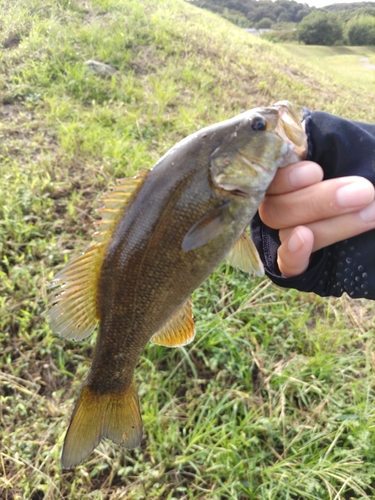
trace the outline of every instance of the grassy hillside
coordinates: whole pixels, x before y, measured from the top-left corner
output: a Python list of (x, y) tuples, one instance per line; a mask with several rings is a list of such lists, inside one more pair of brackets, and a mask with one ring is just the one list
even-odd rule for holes
[(371, 46), (319, 46), (288, 44), (283, 44), (283, 48), (292, 54), (312, 64), (316, 67), (330, 75), (345, 86), (349, 84), (368, 95), (373, 92), (375, 77), (375, 47)]
[[(374, 494), (374, 330), (370, 305), (358, 301), (326, 300), (274, 287), (266, 280), (252, 280), (224, 265), (194, 295), (197, 338), (192, 345), (177, 350), (147, 346), (136, 373), (145, 428), (142, 447), (130, 452), (106, 442), (100, 445), (85, 464), (70, 472), (60, 470), (59, 459), (63, 438), (77, 392), (92, 358), (95, 336), (81, 343), (69, 342), (54, 336), (45, 320), (47, 282), (70, 259), (90, 243), (99, 195), (119, 177), (132, 175), (142, 166), (150, 167), (177, 140), (203, 126), (231, 116), (243, 110), (287, 98), (298, 106), (322, 109), (356, 119), (375, 120), (375, 108), (368, 108), (368, 97), (352, 83), (343, 84), (276, 47), (250, 36), (223, 20), (179, 0), (0, 0), (1, 85), (0, 202), (0, 385), (0, 499), (277, 499), (370, 499)], [(90, 59), (106, 63), (116, 70), (112, 77), (99, 75), (83, 63)]]

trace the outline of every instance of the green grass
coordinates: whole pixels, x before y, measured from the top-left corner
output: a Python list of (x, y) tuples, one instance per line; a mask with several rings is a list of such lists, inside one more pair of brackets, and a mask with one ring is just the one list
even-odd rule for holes
[[(287, 54), (285, 50), (254, 38), (213, 15), (176, 0), (20, 0), (16, 2), (0, 1), (1, 84), (0, 159), (0, 385), (0, 499), (220, 499), (369, 499), (374, 497), (375, 456), (374, 373), (374, 326), (369, 302), (324, 299), (274, 287), (266, 280), (253, 280), (223, 264), (193, 295), (198, 336), (192, 345), (174, 350), (148, 345), (136, 371), (145, 430), (141, 448), (129, 452), (108, 442), (102, 443), (85, 464), (68, 473), (60, 469), (59, 454), (75, 398), (92, 358), (95, 336), (81, 343), (67, 342), (53, 335), (45, 319), (47, 282), (72, 257), (89, 245), (100, 194), (119, 177), (133, 174), (142, 166), (149, 167), (179, 139), (201, 127), (233, 115), (245, 109), (287, 98), (298, 107), (306, 106), (357, 119), (375, 120), (367, 96), (350, 81), (343, 83), (322, 70)], [(118, 70), (112, 78), (102, 78), (83, 65), (88, 58), (105, 62)]]
[(297, 56), (326, 72), (343, 84), (355, 87), (369, 93), (373, 91), (375, 79), (375, 47), (369, 46), (335, 46), (331, 47), (325, 46), (314, 46), (290, 44), (283, 44), (282, 46), (295, 56)]

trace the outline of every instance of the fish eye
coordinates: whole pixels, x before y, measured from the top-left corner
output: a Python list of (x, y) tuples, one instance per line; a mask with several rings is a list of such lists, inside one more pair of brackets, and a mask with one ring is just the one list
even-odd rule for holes
[(258, 115), (253, 118), (252, 118), (250, 122), (251, 126), (252, 129), (256, 131), (262, 131), (266, 130), (267, 124), (265, 118), (259, 115)]

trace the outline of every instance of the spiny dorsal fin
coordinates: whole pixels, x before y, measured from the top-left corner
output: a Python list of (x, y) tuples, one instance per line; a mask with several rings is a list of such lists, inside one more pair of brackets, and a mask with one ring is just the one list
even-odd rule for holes
[(239, 268), (242, 272), (252, 273), (260, 277), (264, 276), (264, 268), (259, 256), (258, 252), (253, 242), (248, 234), (244, 232), (232, 248), (227, 257), (227, 259), (232, 266)]
[(121, 179), (118, 184), (105, 194), (101, 200), (104, 206), (99, 211), (103, 218), (95, 224), (100, 228), (94, 235), (97, 242), (91, 246), (81, 255), (71, 260), (64, 269), (57, 274), (52, 281), (52, 290), (49, 294), (51, 308), (48, 312), (51, 327), (54, 332), (68, 339), (80, 340), (91, 334), (100, 318), (97, 308), (97, 293), (100, 271), (107, 246), (120, 219), (130, 207), (150, 170), (144, 169), (130, 179)]
[(157, 333), (152, 336), (151, 341), (156, 344), (168, 347), (177, 347), (187, 345), (194, 339), (195, 333), (195, 328), (191, 306), (191, 298), (178, 309), (161, 329)]
[(94, 235), (97, 241), (108, 243), (112, 236), (113, 232), (124, 213), (132, 204), (150, 170), (146, 169), (142, 169), (132, 178), (119, 179), (117, 185), (112, 187), (110, 191), (105, 194), (100, 200), (103, 205), (104, 206), (96, 211), (101, 215), (102, 219), (93, 223), (98, 227), (98, 231)]

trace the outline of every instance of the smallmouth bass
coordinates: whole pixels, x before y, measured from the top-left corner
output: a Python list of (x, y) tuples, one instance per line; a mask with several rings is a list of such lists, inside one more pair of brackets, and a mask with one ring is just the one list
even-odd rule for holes
[(263, 268), (251, 239), (245, 232), (278, 168), (302, 159), (306, 151), (306, 138), (293, 107), (285, 100), (270, 107), (253, 109), (228, 120), (205, 128), (185, 138), (165, 154), (151, 170), (143, 170), (131, 179), (124, 179), (103, 197), (102, 220), (97, 222), (96, 242), (86, 252), (72, 260), (54, 279), (49, 316), (51, 328), (65, 338), (80, 340), (88, 336), (99, 321), (99, 331), (91, 368), (82, 386), (64, 442), (61, 460), (63, 468), (72, 468), (86, 459), (102, 439), (107, 438), (128, 448), (138, 447), (142, 436), (142, 423), (134, 375), (136, 364), (148, 341), (171, 347), (185, 345), (193, 340), (195, 332), (190, 295), (225, 258), (242, 270), (262, 275)]

